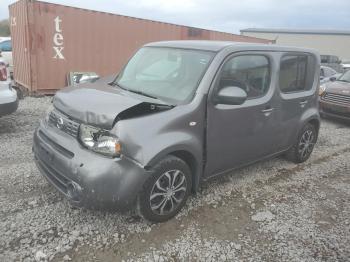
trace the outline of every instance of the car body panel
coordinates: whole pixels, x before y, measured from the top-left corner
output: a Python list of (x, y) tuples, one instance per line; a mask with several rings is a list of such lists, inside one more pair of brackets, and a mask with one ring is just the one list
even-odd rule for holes
[[(146, 178), (145, 171), (141, 166), (135, 165), (133, 161), (125, 157), (118, 159), (113, 159), (107, 158), (87, 150), (80, 145), (79, 142), (63, 132), (59, 132), (53, 127), (41, 122), (39, 128), (35, 131), (34, 138), (33, 149), (37, 166), (43, 175), (62, 193), (69, 198), (67, 191), (67, 184), (72, 181), (78, 184), (82, 189), (81, 199), (74, 204), (89, 206), (102, 206), (115, 207), (121, 209), (134, 205), (136, 195), (134, 193), (139, 191), (143, 183)], [(60, 147), (70, 152), (74, 152), (74, 157), (68, 157), (60, 151)], [(129, 188), (133, 188), (132, 192)]]

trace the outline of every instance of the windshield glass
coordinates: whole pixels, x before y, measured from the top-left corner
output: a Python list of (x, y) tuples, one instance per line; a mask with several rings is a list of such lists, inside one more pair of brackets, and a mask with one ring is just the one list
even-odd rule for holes
[(350, 70), (348, 71), (347, 71), (341, 76), (340, 76), (338, 80), (341, 81), (350, 82)]
[(164, 48), (146, 47), (139, 50), (131, 59), (115, 80), (115, 83), (122, 88), (134, 92), (159, 99), (174, 104), (178, 104), (189, 101), (193, 96), (201, 79), (211, 60), (215, 53), (210, 52), (170, 48)]

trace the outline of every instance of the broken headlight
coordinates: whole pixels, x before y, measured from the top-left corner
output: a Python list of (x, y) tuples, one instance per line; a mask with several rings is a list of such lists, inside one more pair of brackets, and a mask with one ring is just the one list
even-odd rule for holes
[(81, 124), (79, 131), (79, 139), (82, 144), (87, 148), (95, 152), (111, 157), (116, 157), (120, 156), (121, 150), (121, 146), (118, 138), (110, 134), (108, 131)]
[(319, 96), (322, 96), (326, 90), (326, 85), (324, 84), (322, 84), (319, 89)]

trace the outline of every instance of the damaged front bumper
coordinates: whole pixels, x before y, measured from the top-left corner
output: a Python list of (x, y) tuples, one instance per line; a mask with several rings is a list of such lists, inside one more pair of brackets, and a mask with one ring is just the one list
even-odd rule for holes
[(134, 161), (122, 156), (114, 159), (105, 157), (90, 151), (82, 147), (76, 139), (54, 127), (48, 125), (42, 121), (39, 127), (35, 132), (34, 136), (33, 149), (35, 161), (40, 171), (48, 181), (75, 205), (96, 208), (109, 208), (123, 210), (133, 208), (136, 202), (136, 198), (148, 176), (147, 171), (140, 165)]

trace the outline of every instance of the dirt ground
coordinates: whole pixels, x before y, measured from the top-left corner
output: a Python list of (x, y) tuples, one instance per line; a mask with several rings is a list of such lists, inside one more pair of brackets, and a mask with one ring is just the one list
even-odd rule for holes
[(259, 163), (205, 183), (198, 194), (190, 199), (182, 212), (174, 219), (162, 224), (152, 225), (128, 213), (124, 214), (73, 208), (43, 178), (36, 169), (31, 151), (32, 135), (40, 118), (44, 117), (52, 99), (47, 98), (27, 98), (21, 101), (18, 111), (14, 114), (0, 119), (0, 261), (163, 261), (350, 261), (350, 124), (332, 120), (323, 120), (318, 143), (310, 160), (303, 164), (296, 165), (279, 158)]

